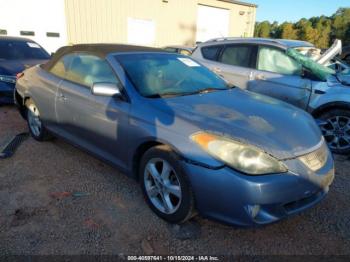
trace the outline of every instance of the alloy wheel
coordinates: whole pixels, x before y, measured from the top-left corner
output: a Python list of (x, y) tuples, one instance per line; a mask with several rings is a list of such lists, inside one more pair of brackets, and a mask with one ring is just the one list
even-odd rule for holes
[(42, 125), (39, 112), (37, 108), (34, 104), (31, 104), (28, 108), (28, 120), (29, 126), (33, 134), (38, 137), (41, 133)]
[(322, 132), (331, 150), (345, 150), (350, 148), (350, 117), (344, 116), (334, 116), (320, 122), (319, 125)]
[(149, 160), (145, 167), (144, 174), (144, 183), (147, 195), (152, 203), (157, 209), (163, 213), (168, 214), (172, 214), (176, 212), (179, 208), (181, 203), (182, 197), (181, 185), (180, 184), (179, 179), (176, 173), (169, 163), (165, 160), (160, 158), (154, 158)]

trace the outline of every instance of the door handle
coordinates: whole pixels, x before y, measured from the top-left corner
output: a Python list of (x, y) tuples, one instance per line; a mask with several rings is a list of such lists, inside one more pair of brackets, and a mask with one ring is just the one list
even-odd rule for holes
[(255, 76), (255, 79), (258, 80), (266, 80), (266, 79), (265, 75), (261, 74), (259, 74)]

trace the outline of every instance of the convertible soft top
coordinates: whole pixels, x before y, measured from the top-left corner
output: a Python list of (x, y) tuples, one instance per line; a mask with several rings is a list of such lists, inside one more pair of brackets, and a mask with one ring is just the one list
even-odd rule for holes
[(77, 44), (79, 45), (65, 46), (60, 48), (47, 63), (42, 66), (43, 69), (48, 70), (63, 56), (69, 53), (80, 52), (87, 52), (103, 58), (107, 56), (108, 54), (112, 53), (116, 53), (121, 52), (119, 53), (132, 52), (165, 52), (163, 49), (148, 47), (132, 45), (114, 44)]

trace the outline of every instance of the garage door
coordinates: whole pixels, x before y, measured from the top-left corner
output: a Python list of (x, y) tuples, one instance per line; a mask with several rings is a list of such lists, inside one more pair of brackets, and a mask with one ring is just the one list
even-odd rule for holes
[(201, 5), (198, 5), (197, 24), (197, 33), (196, 40), (203, 42), (213, 38), (222, 37), (227, 37), (229, 32), (229, 21), (230, 17), (229, 14), (229, 10)]
[(152, 20), (137, 19), (133, 18), (128, 18), (128, 44), (145, 45), (150, 46), (154, 45), (155, 39), (155, 33), (156, 29), (155, 26), (155, 22)]
[(5, 0), (0, 0), (1, 11), (0, 20), (0, 29), (6, 30), (8, 36), (18, 36), (32, 39), (45, 48), (49, 52), (55, 52), (58, 48), (67, 44), (65, 10), (65, 2), (56, 0), (55, 1), (39, 0), (34, 1), (12, 0), (11, 1)]

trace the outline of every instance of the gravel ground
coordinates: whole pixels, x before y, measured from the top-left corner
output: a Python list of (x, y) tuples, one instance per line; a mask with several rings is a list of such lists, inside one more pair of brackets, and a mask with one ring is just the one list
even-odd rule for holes
[[(350, 192), (350, 162), (346, 157), (336, 156), (336, 178), (327, 198), (313, 209), (275, 224), (256, 229), (244, 229), (228, 226), (198, 217), (181, 226), (168, 224), (153, 214), (144, 202), (138, 183), (109, 166), (59, 139), (40, 144), (29, 137), (19, 148), (13, 157), (0, 161), (0, 254), (63, 254), (67, 255), (80, 254), (154, 254), (201, 255), (206, 254), (215, 255), (265, 255), (269, 254), (282, 255), (310, 254), (319, 255), (350, 255)], [(27, 130), (26, 124), (13, 107), (0, 107), (0, 146), (4, 144), (14, 135)]]

